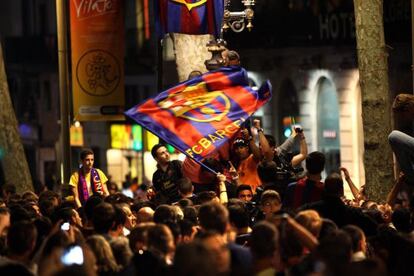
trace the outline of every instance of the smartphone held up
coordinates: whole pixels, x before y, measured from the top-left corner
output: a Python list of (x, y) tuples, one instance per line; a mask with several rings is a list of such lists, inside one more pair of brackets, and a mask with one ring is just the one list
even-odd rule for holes
[(69, 231), (70, 227), (70, 223), (69, 222), (66, 222), (62, 223), (62, 224), (60, 228), (61, 230), (65, 231)]
[(76, 265), (82, 265), (84, 262), (84, 257), (82, 248), (78, 245), (71, 245), (65, 249), (61, 257), (61, 261), (65, 266)]
[(293, 126), (293, 127), (295, 131), (295, 133), (299, 133), (297, 134), (302, 133), (303, 133), (303, 129), (301, 125), (296, 124), (296, 125)]

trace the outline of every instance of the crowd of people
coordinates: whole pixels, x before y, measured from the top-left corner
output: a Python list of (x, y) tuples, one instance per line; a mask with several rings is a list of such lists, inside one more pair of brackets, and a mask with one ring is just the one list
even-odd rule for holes
[[(339, 168), (337, 172), (327, 172), (327, 177), (322, 181), (325, 164), (325, 155), (317, 151), (308, 153), (305, 135), (300, 127), (295, 128), (292, 136), (278, 146), (273, 136), (264, 133), (259, 120), (254, 120), (250, 129), (244, 128), (235, 139), (199, 164), (191, 159), (173, 160), (164, 144), (155, 145), (151, 152), (158, 165), (150, 185), (131, 185), (129, 180), (122, 191), (105, 176), (104, 172), (94, 167), (94, 153), (86, 148), (80, 155), (82, 167), (72, 175), (69, 184), (71, 195), (65, 198), (53, 191), (17, 193), (14, 185), (3, 185), (0, 203), (0, 275), (124, 275), (361, 275), (411, 275), (413, 270), (410, 260), (414, 257), (413, 214), (411, 178), (406, 177), (404, 169), (384, 202), (374, 202), (354, 184), (346, 168)], [(344, 197), (344, 185), (348, 185), (352, 194), (351, 198)], [(389, 138), (395, 148), (394, 132)], [(295, 144), (298, 151), (292, 154)]]

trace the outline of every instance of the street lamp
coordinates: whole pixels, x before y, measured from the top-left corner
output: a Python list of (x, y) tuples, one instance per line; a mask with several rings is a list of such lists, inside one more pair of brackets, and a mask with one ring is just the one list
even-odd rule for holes
[[(254, 17), (254, 12), (253, 7), (255, 4), (255, 0), (241, 0), (241, 2), (245, 8), (243, 11), (230, 11), (231, 4), (231, 0), (224, 0), (224, 11), (222, 31), (227, 31), (229, 28), (233, 31), (238, 33), (243, 31), (247, 27), (250, 32), (253, 27), (252, 21)], [(247, 26), (245, 25), (247, 20)]]
[[(222, 29), (222, 33), (229, 29), (237, 33), (242, 32), (246, 27), (250, 32), (253, 27), (252, 21), (254, 17), (253, 7), (255, 4), (255, 0), (240, 0), (244, 7), (244, 11), (231, 11), (231, 0), (224, 0), (224, 12)], [(222, 39), (222, 35), (221, 33), (221, 38), (212, 40), (206, 45), (209, 52), (211, 52), (212, 56), (210, 59), (205, 61), (205, 66), (209, 71), (214, 70), (226, 65), (226, 61), (221, 54), (226, 50), (227, 43)]]

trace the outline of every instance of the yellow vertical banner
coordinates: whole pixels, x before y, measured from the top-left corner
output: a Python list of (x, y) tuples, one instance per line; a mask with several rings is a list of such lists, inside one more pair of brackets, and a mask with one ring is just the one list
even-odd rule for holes
[(70, 19), (71, 41), (72, 73), (74, 119), (80, 121), (109, 120), (123, 120), (124, 100), (124, 21), (123, 0), (70, 0)]

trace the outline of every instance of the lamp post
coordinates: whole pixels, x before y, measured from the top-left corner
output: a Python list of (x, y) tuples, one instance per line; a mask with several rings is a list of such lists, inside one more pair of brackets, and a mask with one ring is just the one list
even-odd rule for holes
[(206, 46), (207, 46), (208, 51), (212, 53), (212, 57), (208, 60), (205, 61), (205, 66), (209, 71), (217, 69), (225, 65), (226, 61), (223, 57), (221, 53), (228, 49), (226, 48), (227, 44), (223, 38), (223, 33), (230, 29), (234, 32), (239, 33), (243, 31), (246, 27), (250, 32), (253, 27), (252, 23), (254, 16), (254, 12), (253, 8), (255, 4), (255, 0), (240, 0), (243, 5), (245, 9), (242, 11), (231, 11), (231, 0), (224, 0), (224, 12), (222, 30), (220, 39), (214, 39), (210, 41)]
[(68, 61), (67, 38), (67, 1), (56, 0), (57, 29), (58, 45), (59, 71), (59, 84), (60, 106), (60, 148), (61, 174), (61, 184), (68, 184), (71, 171), (70, 139), (70, 135), (69, 130), (70, 126), (69, 103), (69, 84)]
[[(230, 29), (233, 31), (238, 33), (243, 31), (247, 27), (250, 32), (253, 27), (252, 23), (254, 16), (254, 12), (253, 7), (255, 4), (255, 0), (241, 0), (241, 2), (244, 6), (245, 9), (242, 11), (230, 11), (231, 5), (231, 0), (224, 0), (224, 11), (222, 31), (226, 31)], [(247, 26), (246, 24), (247, 21)]]

